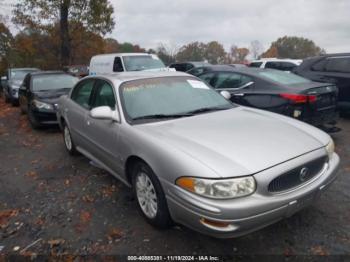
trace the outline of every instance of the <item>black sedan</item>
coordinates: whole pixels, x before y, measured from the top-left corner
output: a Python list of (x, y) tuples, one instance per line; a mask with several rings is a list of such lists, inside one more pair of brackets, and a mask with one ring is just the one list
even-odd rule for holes
[(61, 71), (41, 71), (39, 72), (31, 73), (27, 74), (19, 90), (19, 101), (21, 112), (28, 114), (28, 118), (33, 128), (38, 128), (45, 125), (57, 124), (56, 109), (58, 98), (63, 95), (68, 93), (78, 80), (79, 79)]
[(269, 69), (247, 68), (233, 68), (230, 66), (207, 66), (193, 69), (187, 72), (200, 78), (206, 82), (219, 92), (226, 91), (230, 93), (232, 102), (246, 106), (263, 109), (292, 117), (309, 123), (319, 127), (329, 132), (333, 132), (338, 130), (335, 126), (338, 116), (336, 109), (338, 90), (336, 86), (332, 84), (314, 82), (294, 74), (276, 70)]

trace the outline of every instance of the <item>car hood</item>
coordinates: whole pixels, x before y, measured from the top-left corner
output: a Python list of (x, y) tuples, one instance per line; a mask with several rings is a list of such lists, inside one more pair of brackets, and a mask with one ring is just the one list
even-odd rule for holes
[(13, 88), (17, 88), (18, 89), (22, 83), (22, 81), (20, 80), (9, 80), (8, 84)]
[[(321, 132), (307, 125), (291, 119), (281, 120), (278, 115), (258, 110), (242, 107), (238, 107), (234, 109), (199, 115), (192, 117), (135, 126), (139, 130), (153, 137), (154, 139), (161, 140), (169, 146), (176, 148), (184, 153), (200, 162), (217, 173), (219, 177), (229, 177), (242, 176), (256, 173), (325, 146), (325, 142), (310, 133), (314, 132)], [(324, 140), (325, 137), (323, 133), (320, 137)]]
[(41, 92), (36, 92), (35, 95), (36, 98), (42, 100), (53, 103), (56, 103), (61, 96), (64, 95), (68, 94), (70, 90), (68, 89), (66, 90), (55, 91)]

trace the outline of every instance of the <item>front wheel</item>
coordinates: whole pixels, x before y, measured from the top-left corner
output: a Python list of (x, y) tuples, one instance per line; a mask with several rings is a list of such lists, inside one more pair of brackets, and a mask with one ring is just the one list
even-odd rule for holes
[(142, 162), (138, 162), (134, 167), (133, 172), (133, 189), (135, 197), (137, 201), (138, 206), (141, 213), (149, 223), (159, 228), (167, 228), (172, 225), (172, 221), (169, 213), (167, 204), (164, 192), (158, 179), (149, 166)]
[(77, 153), (77, 151), (74, 142), (73, 142), (70, 130), (66, 124), (64, 124), (63, 127), (63, 137), (65, 146), (70, 155), (76, 155)]
[(28, 119), (33, 129), (38, 129), (42, 127), (42, 124), (38, 121), (34, 115), (34, 114), (30, 108), (28, 108)]

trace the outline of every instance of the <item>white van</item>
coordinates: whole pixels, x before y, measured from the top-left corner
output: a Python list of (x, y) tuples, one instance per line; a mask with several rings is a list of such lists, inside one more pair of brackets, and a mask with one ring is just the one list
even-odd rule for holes
[(170, 71), (164, 64), (157, 56), (153, 54), (143, 53), (115, 53), (113, 54), (105, 54), (93, 56), (90, 61), (89, 74), (92, 75), (120, 72), (129, 71)]
[(264, 59), (252, 61), (249, 65), (249, 67), (262, 68), (268, 68), (273, 69), (290, 72), (294, 70), (297, 67), (304, 61), (300, 59), (286, 59), (268, 58), (264, 58)]

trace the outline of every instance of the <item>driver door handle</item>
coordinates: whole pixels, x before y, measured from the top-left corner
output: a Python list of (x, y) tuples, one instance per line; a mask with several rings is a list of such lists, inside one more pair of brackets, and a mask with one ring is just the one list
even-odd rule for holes
[(244, 93), (235, 93), (232, 95), (237, 96), (244, 96)]

